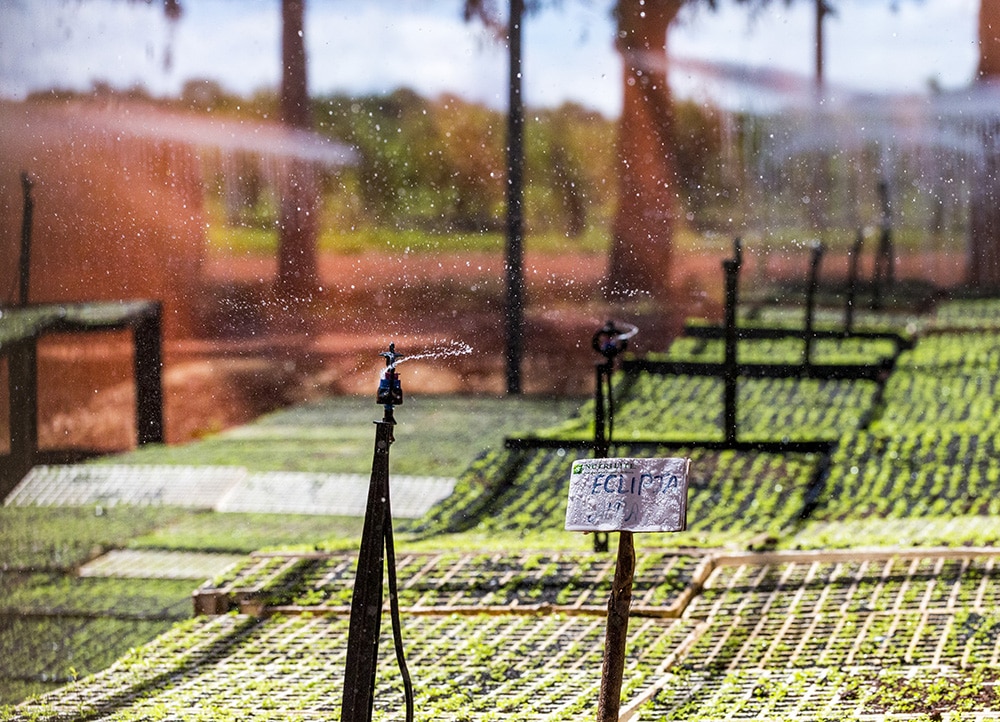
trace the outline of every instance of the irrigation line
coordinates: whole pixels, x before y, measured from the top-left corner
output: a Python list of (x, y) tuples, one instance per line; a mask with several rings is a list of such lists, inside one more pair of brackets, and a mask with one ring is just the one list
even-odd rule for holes
[(387, 578), (390, 606), (390, 613), (396, 657), (403, 683), (406, 708), (406, 722), (413, 722), (414, 716), (414, 695), (412, 683), (405, 660), (401, 629), (399, 603), (397, 589), (395, 553), (391, 520), (387, 499), (386, 513), (388, 518), (385, 527), (385, 534)]

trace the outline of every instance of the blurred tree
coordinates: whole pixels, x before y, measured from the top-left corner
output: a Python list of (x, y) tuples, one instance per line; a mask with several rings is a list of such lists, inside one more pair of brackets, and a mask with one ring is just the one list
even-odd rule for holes
[[(623, 59), (623, 102), (617, 141), (619, 190), (605, 290), (609, 297), (627, 297), (637, 293), (661, 298), (668, 292), (672, 242), (676, 221), (678, 194), (683, 185), (678, 166), (683, 149), (674, 136), (676, 120), (667, 82), (666, 32), (683, 6), (700, 4), (716, 10), (723, 0), (618, 0), (613, 10), (617, 21), (616, 46)], [(837, 9), (835, 0), (811, 0), (815, 7), (815, 76), (817, 85), (822, 85), (824, 72), (823, 23)], [(465, 0), (465, 17), (478, 18), (501, 35), (504, 27), (498, 20), (497, 0)], [(995, 52), (993, 61), (981, 65), (981, 77), (1000, 74), (1000, 52)], [(730, 0), (756, 10), (773, 2), (791, 4), (794, 0)], [(982, 0), (984, 12), (996, 13), (997, 0)], [(527, 6), (527, 10), (536, 10), (544, 3), (540, 0)], [(996, 46), (1000, 32), (989, 37)], [(884, 0), (894, 8), (899, 0)], [(687, 165), (682, 172), (694, 171), (694, 166)], [(987, 207), (998, 208), (1000, 203), (990, 203)]]
[(667, 296), (673, 234), (675, 226), (677, 185), (673, 135), (674, 117), (667, 78), (666, 48), (667, 30), (684, 4), (684, 0), (619, 0), (615, 11), (618, 29), (615, 46), (623, 60), (623, 101), (617, 141), (619, 194), (617, 212), (613, 223), (609, 263), (604, 292), (609, 298), (627, 298), (637, 293), (663, 297)]
[[(669, 289), (669, 274), (677, 201), (677, 174), (675, 165), (674, 116), (667, 79), (666, 41), (668, 28), (685, 4), (701, 2), (714, 9), (719, 0), (618, 0), (613, 11), (617, 20), (616, 47), (623, 60), (623, 106), (618, 128), (617, 151), (618, 205), (613, 225), (605, 292), (609, 298), (627, 298), (636, 294), (665, 297)], [(493, 0), (465, 0), (465, 18), (477, 18), (501, 36), (504, 29)], [(769, 0), (733, 0), (740, 3), (764, 5)], [(528, 11), (537, 10), (542, 3), (536, 2), (525, 6)]]
[[(1000, 122), (993, 120), (979, 128), (983, 149), (978, 181), (974, 185), (970, 202), (969, 253), (967, 280), (974, 287), (995, 289), (1000, 287)], [(1000, 84), (1000, 0), (980, 0), (978, 23), (979, 59), (975, 81), (980, 84)]]
[[(279, 221), (278, 273), (277, 284), (279, 293), (288, 300), (300, 300), (309, 298), (318, 285), (316, 246), (318, 222), (319, 181), (315, 165), (307, 159), (294, 158), (289, 160), (280, 202)], [(282, 24), (281, 44), (282, 70), (279, 104), (281, 121), (295, 130), (308, 130), (313, 127), (307, 87), (307, 62), (304, 41), (304, 0), (282, 0), (281, 8)]]

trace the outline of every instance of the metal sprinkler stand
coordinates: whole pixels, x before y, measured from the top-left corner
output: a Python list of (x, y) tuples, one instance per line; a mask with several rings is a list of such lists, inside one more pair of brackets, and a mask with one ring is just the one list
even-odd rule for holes
[(733, 257), (722, 261), (725, 279), (724, 340), (723, 399), (723, 416), (724, 434), (727, 445), (735, 445), (737, 440), (737, 386), (738, 376), (737, 347), (738, 331), (737, 324), (738, 286), (739, 276), (742, 265), (742, 239), (735, 238)]
[(387, 360), (377, 391), (377, 403), (384, 405), (384, 414), (381, 421), (375, 421), (376, 431), (373, 463), (356, 575), (352, 598), (341, 714), (341, 722), (371, 722), (382, 610), (383, 568), (388, 561), (388, 581), (393, 629), (397, 660), (403, 680), (408, 721), (413, 720), (413, 690), (403, 655), (396, 591), (395, 564), (389, 489), (389, 449), (394, 440), (393, 429), (395, 422), (392, 409), (403, 402), (402, 390), (394, 365), (405, 356), (395, 351), (394, 344), (390, 344), (388, 352), (379, 354)]
[[(619, 328), (611, 319), (593, 335), (591, 347), (605, 358), (596, 364), (594, 435), (593, 449), (595, 458), (606, 458), (609, 454), (614, 422), (614, 408), (612, 390), (612, 375), (616, 357), (625, 350), (629, 339), (637, 333), (637, 328), (628, 324)], [(601, 552), (608, 551), (608, 532), (594, 532), (594, 551)]]
[[(598, 722), (618, 722), (629, 612), (632, 595), (632, 582), (635, 566), (635, 555), (632, 531), (621, 530), (619, 540), (614, 578), (608, 602), (608, 615), (597, 716)], [(594, 458), (608, 458), (613, 433), (614, 413), (611, 379), (616, 357), (625, 350), (629, 339), (639, 330), (630, 324), (620, 328), (610, 320), (593, 335), (592, 348), (605, 358), (596, 365)], [(608, 552), (608, 532), (595, 532), (593, 549), (597, 552)]]

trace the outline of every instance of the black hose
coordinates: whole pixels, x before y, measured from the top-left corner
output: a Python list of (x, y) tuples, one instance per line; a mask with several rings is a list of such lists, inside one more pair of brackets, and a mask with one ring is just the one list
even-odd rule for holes
[(396, 567), (391, 517), (388, 498), (386, 504), (387, 523), (385, 525), (385, 533), (387, 576), (390, 604), (390, 611), (395, 651), (398, 664), (403, 682), (406, 707), (406, 722), (414, 722), (414, 696), (412, 682), (405, 661), (400, 620), (396, 576)]

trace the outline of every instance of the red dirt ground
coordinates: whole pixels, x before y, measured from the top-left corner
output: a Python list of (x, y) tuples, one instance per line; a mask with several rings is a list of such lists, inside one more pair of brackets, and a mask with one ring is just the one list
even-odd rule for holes
[[(503, 261), (499, 255), (367, 255), (320, 258), (321, 292), (292, 306), (277, 299), (270, 290), (276, 266), (271, 258), (209, 258), (202, 268), (203, 297), (193, 301), (194, 335), (165, 338), (164, 379), (167, 441), (177, 444), (251, 420), (261, 414), (286, 405), (332, 394), (374, 394), (383, 351), (393, 341), (400, 352), (412, 354), (453, 344), (468, 344), (468, 354), (433, 360), (415, 360), (400, 368), (406, 393), (469, 393), (503, 395), (506, 385)], [(591, 394), (595, 355), (590, 348), (590, 336), (608, 318), (634, 323), (641, 329), (631, 348), (639, 352), (664, 349), (687, 316), (719, 317), (722, 292), (721, 253), (678, 259), (674, 273), (676, 301), (659, 305), (646, 301), (612, 305), (600, 301), (599, 284), (605, 269), (604, 258), (590, 255), (528, 256), (524, 265), (529, 305), (525, 316), (522, 391), (531, 394)], [(124, 335), (103, 335), (85, 340), (54, 338), (40, 347), (40, 441), (43, 448), (125, 449), (135, 445), (130, 345)], [(912, 258), (900, 265), (900, 275), (924, 275), (933, 268), (938, 282), (958, 282), (962, 268), (952, 258)], [(749, 263), (745, 278), (803, 273), (804, 259), (772, 259), (763, 273)], [(824, 269), (839, 276), (846, 259), (824, 260)]]

